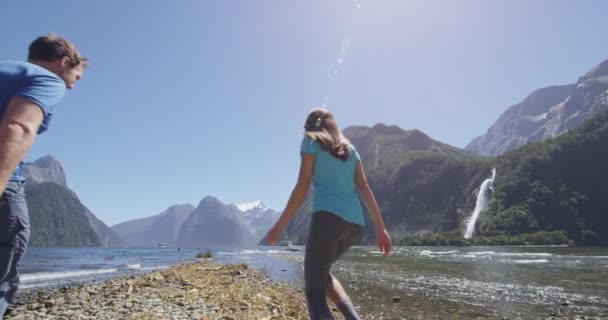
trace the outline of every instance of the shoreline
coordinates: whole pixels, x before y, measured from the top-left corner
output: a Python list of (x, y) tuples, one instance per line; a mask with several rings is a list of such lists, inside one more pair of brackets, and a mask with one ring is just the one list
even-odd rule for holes
[(5, 320), (32, 319), (135, 319), (273, 319), (307, 319), (308, 315), (304, 295), (300, 290), (285, 284), (273, 282), (259, 271), (253, 270), (244, 264), (223, 264), (206, 261), (189, 262), (162, 270), (132, 275), (127, 275), (98, 282), (70, 285), (57, 288), (34, 290), (18, 295), (16, 303), (10, 307), (11, 311), (4, 316)]
[[(118, 275), (110, 278), (46, 287), (20, 290), (12, 313), (7, 315), (5, 319), (223, 319), (253, 319), (257, 320), (288, 319), (308, 319), (305, 298), (300, 286), (290, 282), (276, 279), (270, 270), (236, 262), (205, 260), (195, 260), (168, 267), (164, 269)], [(461, 319), (491, 320), (496, 319), (603, 319), (593, 307), (585, 311), (585, 305), (576, 299), (564, 306), (558, 305), (563, 299), (555, 300), (552, 304), (510, 300), (518, 294), (501, 288), (484, 290), (491, 298), (476, 303), (474, 291), (468, 291), (456, 283), (449, 287), (464, 295), (473, 294), (470, 299), (461, 299), (451, 294), (441, 293), (442, 283), (436, 283), (430, 279), (410, 282), (398, 281), (392, 277), (405, 267), (414, 275), (425, 270), (427, 259), (417, 263), (415, 259), (405, 260), (398, 264), (389, 264), (377, 270), (383, 274), (365, 272), (374, 264), (373, 260), (358, 264), (356, 254), (351, 260), (338, 262), (332, 271), (340, 280), (353, 301), (362, 319), (422, 319), (426, 320)], [(300, 262), (300, 256), (289, 256), (293, 261)], [(336, 319), (344, 319), (333, 309)], [(544, 294), (533, 299), (544, 299)]]

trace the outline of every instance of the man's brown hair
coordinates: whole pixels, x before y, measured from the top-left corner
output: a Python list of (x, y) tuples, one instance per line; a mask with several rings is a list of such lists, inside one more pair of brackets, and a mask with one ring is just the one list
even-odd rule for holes
[(36, 60), (47, 61), (53, 61), (67, 57), (69, 58), (71, 67), (75, 67), (81, 64), (85, 67), (87, 66), (87, 58), (81, 56), (77, 48), (70, 42), (64, 38), (51, 33), (37, 38), (29, 45), (28, 61)]

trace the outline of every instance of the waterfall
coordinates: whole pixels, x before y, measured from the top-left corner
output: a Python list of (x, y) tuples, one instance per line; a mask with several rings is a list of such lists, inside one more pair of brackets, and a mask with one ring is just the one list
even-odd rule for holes
[(493, 189), (493, 183), (496, 173), (496, 168), (492, 169), (492, 174), (491, 178), (485, 180), (480, 186), (476, 201), (476, 205), (474, 210), (472, 214), (467, 223), (467, 227), (464, 236), (465, 239), (468, 239), (472, 237), (475, 227), (476, 220), (477, 220), (480, 213), (485, 207), (489, 199), (488, 194), (488, 189)]

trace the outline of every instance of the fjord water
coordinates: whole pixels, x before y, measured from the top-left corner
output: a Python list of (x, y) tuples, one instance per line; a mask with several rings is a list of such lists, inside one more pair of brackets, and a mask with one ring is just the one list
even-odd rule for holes
[[(384, 304), (385, 313), (418, 316), (422, 319), (503, 319), (548, 319), (552, 317), (570, 319), (580, 315), (608, 320), (608, 248), (528, 247), (396, 247), (390, 259), (382, 257), (374, 251), (361, 248), (352, 251), (339, 268), (341, 274), (353, 280), (364, 292), (358, 296), (368, 296), (359, 300), (368, 310), (379, 309), (378, 305)], [(378, 303), (378, 295), (384, 299), (384, 303)], [(399, 298), (399, 303), (391, 301), (394, 296)]]
[[(335, 266), (332, 272), (342, 279), (353, 299), (363, 314), (384, 315), (389, 318), (452, 319), (493, 319), (505, 317), (511, 319), (541, 319), (554, 317), (567, 319), (579, 316), (608, 319), (608, 247), (581, 248), (571, 247), (396, 247), (389, 257), (382, 257), (374, 247), (354, 247)], [(225, 263), (245, 263), (268, 274), (275, 281), (287, 282), (297, 287), (302, 287), (303, 247), (295, 247), (296, 251), (288, 251), (283, 247), (222, 247), (168, 248), (30, 248), (21, 267), (23, 292), (84, 281), (95, 281), (126, 274), (162, 269), (172, 265), (196, 260), (196, 253), (211, 250), (214, 261)], [(126, 267), (137, 264), (141, 267), (133, 270)]]

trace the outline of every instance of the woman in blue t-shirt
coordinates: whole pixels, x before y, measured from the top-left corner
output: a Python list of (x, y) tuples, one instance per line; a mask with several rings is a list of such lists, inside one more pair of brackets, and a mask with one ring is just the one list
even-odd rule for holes
[(270, 244), (275, 244), (281, 232), (306, 196), (312, 180), (314, 188), (313, 211), (306, 248), (304, 267), (305, 271), (305, 292), (311, 320), (324, 319), (333, 319), (326, 300), (326, 294), (333, 301), (347, 320), (360, 319), (339, 281), (330, 273), (331, 265), (354, 244), (359, 240), (362, 234), (364, 222), (363, 212), (359, 199), (361, 195), (376, 226), (377, 244), (380, 250), (385, 256), (389, 254), (391, 247), (391, 239), (385, 228), (377, 203), (367, 181), (358, 153), (354, 147), (341, 133), (332, 114), (327, 110), (319, 108), (313, 110), (308, 116), (305, 123), (305, 134), (301, 146), (301, 164), (297, 183), (291, 195), (286, 208), (280, 218), (268, 232), (267, 239)]

